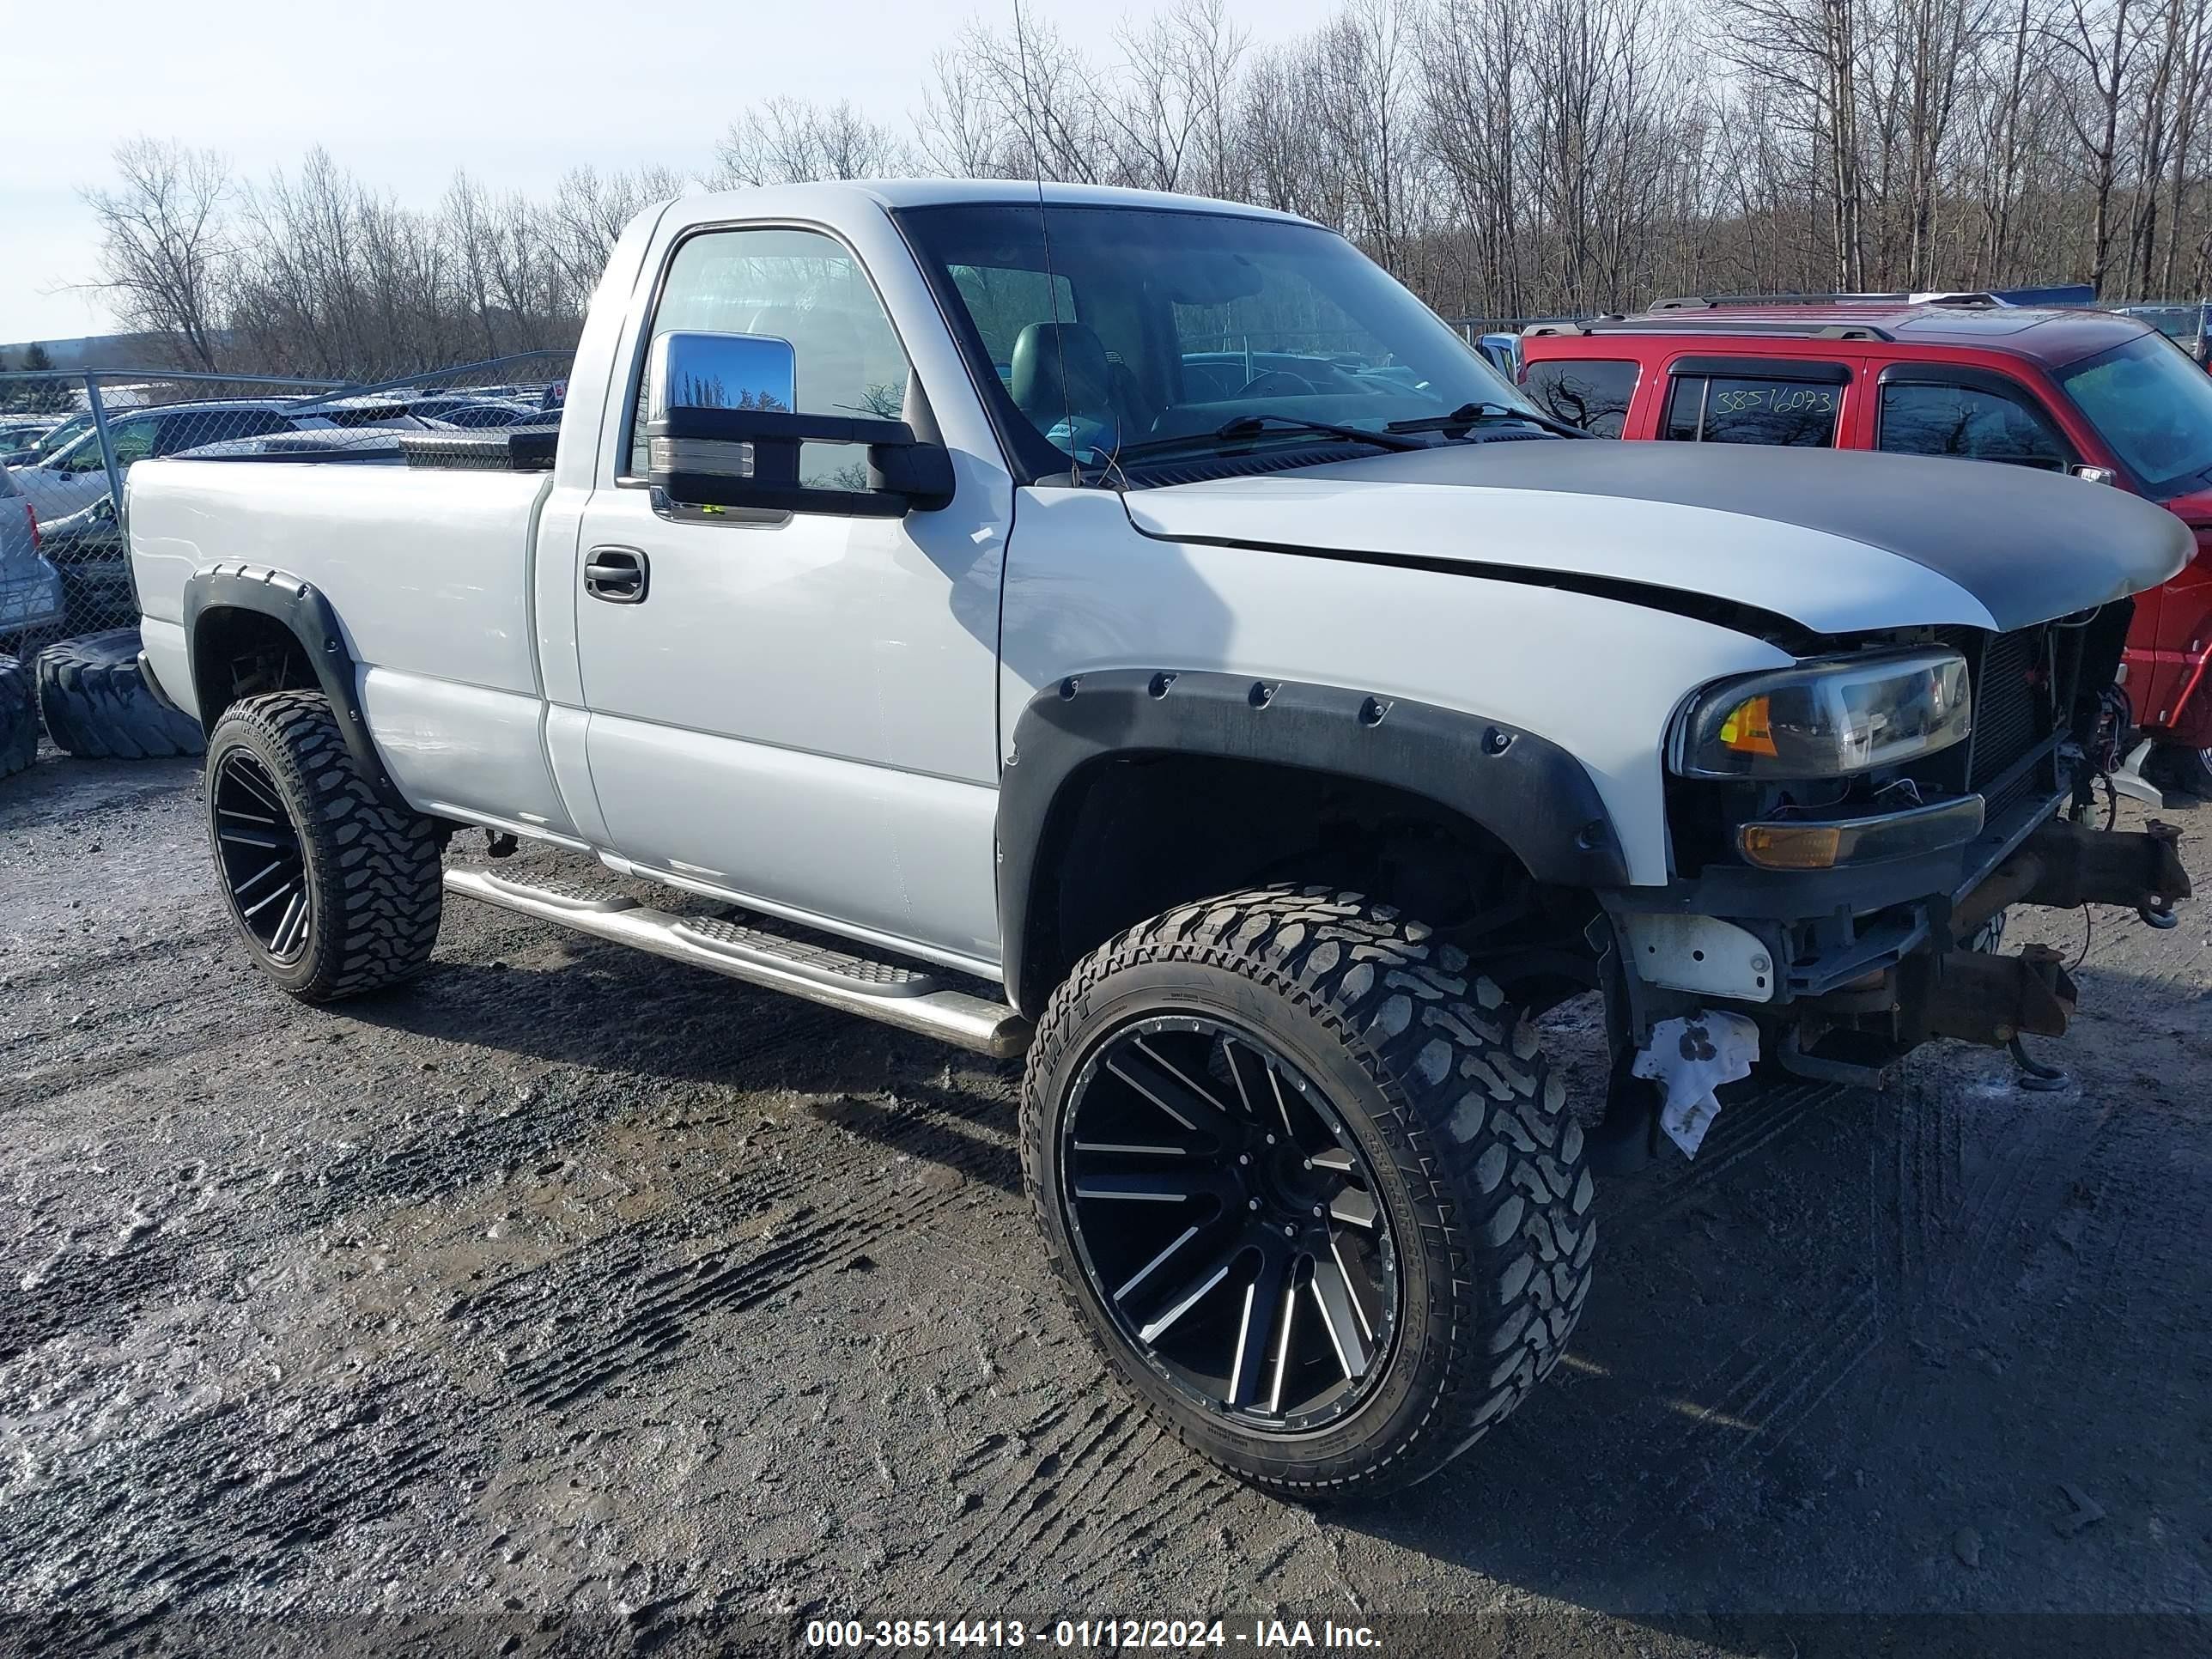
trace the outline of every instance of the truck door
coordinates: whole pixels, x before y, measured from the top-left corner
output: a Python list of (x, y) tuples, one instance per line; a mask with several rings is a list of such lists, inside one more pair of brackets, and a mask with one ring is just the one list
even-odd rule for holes
[[(995, 682), (1000, 544), (966, 483), (951, 507), (894, 519), (674, 509), (649, 491), (635, 367), (628, 394), (610, 398), (634, 423), (623, 475), (596, 486), (582, 514), (574, 571), (576, 632), (590, 779), (611, 851), (672, 879), (947, 960), (997, 962), (993, 829), (996, 802)], [(846, 243), (818, 229), (766, 226), (696, 230), (667, 255), (645, 335), (690, 329), (771, 336), (793, 345), (800, 412), (898, 417), (914, 377), (908, 356), (861, 260)], [(801, 460), (805, 482), (831, 486), (866, 459), (864, 450), (810, 444)]]

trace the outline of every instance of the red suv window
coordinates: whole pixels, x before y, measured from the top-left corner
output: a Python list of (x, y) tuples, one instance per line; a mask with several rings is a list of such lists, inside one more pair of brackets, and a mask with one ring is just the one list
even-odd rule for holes
[(1833, 447), (1843, 389), (1840, 381), (1714, 373), (1678, 373), (1674, 375), (1660, 436), (1671, 441), (1795, 447)]
[(1884, 452), (1969, 458), (2063, 471), (2072, 464), (2069, 447), (2045, 416), (2022, 398), (1993, 385), (1968, 385), (1939, 380), (1893, 381), (1886, 377), (1881, 390), (1877, 447)]
[(1539, 407), (1555, 418), (1608, 438), (1620, 437), (1638, 377), (1638, 365), (1632, 361), (1548, 360), (1531, 363), (1525, 373), (1524, 389)]

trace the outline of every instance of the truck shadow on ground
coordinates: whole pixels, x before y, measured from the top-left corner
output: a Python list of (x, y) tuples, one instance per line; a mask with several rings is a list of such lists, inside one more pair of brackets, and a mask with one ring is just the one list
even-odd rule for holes
[[(1953, 1047), (1916, 1055), (1887, 1092), (1787, 1087), (1725, 1109), (1693, 1164), (1674, 1157), (1601, 1189), (1599, 1273), (1570, 1354), (1516, 1416), (1440, 1478), (1392, 1503), (1337, 1514), (1354, 1531), (1551, 1595), (1728, 1646), (1726, 1620), (1784, 1609), (2176, 1613), (2212, 1606), (2208, 1452), (2197, 1401), (2212, 1359), (2212, 1273), (2200, 1245), (2212, 1226), (2212, 1115), (2189, 1081), (2212, 1060), (2212, 1010), (2194, 988), (2094, 967), (2081, 975), (2085, 1010), (2101, 1010), (2063, 1054), (2074, 1081), (2056, 1095), (2020, 1091), (2002, 1054)], [(1742, 1651), (1788, 1651), (1771, 1632), (1742, 1625)], [(2148, 1630), (2129, 1638), (2147, 1651), (2182, 1632)], [(1837, 1650), (1856, 1650), (1866, 1630), (1836, 1627)], [(2019, 1650), (2039, 1633), (2022, 1627), (2007, 1638)]]
[[(2212, 1060), (2212, 1009), (2189, 982), (2091, 967), (2081, 975), (2087, 1017), (2064, 1056), (2075, 1081), (2054, 1096), (2020, 1092), (2002, 1054), (1952, 1048), (1917, 1055), (1887, 1093), (1794, 1085), (1730, 1104), (1692, 1164), (1667, 1149), (1653, 1169), (1602, 1187), (1598, 1279), (1569, 1355), (1520, 1412), (1438, 1480), (1385, 1504), (1329, 1510), (1325, 1521), (1377, 1606), (1422, 1607), (1440, 1581), (1413, 1571), (1407, 1553), (1719, 1646), (1765, 1652), (1769, 1638), (1742, 1621), (1781, 1609), (2147, 1611), (2212, 1606), (2203, 1542), (2212, 1534), (2212, 1458), (2201, 1431), (2201, 1379), (2212, 1370), (2212, 1122), (2185, 1080)], [(508, 1048), (610, 1078), (793, 1092), (816, 1122), (1018, 1196), (1014, 1068), (586, 941), (562, 941), (568, 964), (544, 969), (442, 962), (414, 993), (356, 1007), (361, 1018), (453, 1042)], [(650, 1019), (605, 1020), (607, 1007), (650, 1009)]]

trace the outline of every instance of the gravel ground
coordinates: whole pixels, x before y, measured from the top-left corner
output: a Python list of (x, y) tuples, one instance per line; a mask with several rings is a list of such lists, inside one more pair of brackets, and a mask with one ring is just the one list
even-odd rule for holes
[[(1599, 1275), (1569, 1358), (1526, 1407), (1438, 1480), (1386, 1504), (1315, 1512), (1251, 1493), (1192, 1460), (1111, 1385), (1048, 1280), (1018, 1187), (1013, 1070), (456, 900), (431, 971), (402, 992), (325, 1011), (293, 1005), (249, 969), (211, 886), (195, 765), (84, 763), (49, 756), (0, 796), (0, 1648), (644, 1651), (703, 1639), (743, 1651), (804, 1619), (1223, 1617), (1231, 1649), (1261, 1619), (1370, 1626), (1399, 1650), (1774, 1655), (1863, 1651), (1881, 1615), (1900, 1651), (2024, 1650), (2056, 1632), (2066, 1651), (2201, 1650), (2212, 1632), (2212, 907), (2162, 933), (2097, 912), (2065, 1091), (2021, 1093), (2002, 1055), (1954, 1048), (1917, 1055), (1885, 1094), (1795, 1086), (1729, 1106), (1693, 1164), (1675, 1158), (1601, 1189)], [(2045, 913), (2013, 933), (2078, 947), (2083, 918)], [(1589, 1030), (1571, 1013), (1554, 1023), (1587, 1092)], [(2008, 1626), (1935, 1614), (2106, 1614)], [(518, 870), (572, 862), (526, 850)]]

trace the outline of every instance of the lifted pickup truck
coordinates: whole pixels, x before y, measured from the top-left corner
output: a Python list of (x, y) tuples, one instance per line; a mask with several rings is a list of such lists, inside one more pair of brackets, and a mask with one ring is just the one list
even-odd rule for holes
[[(1028, 1053), (1020, 1139), (1034, 1207), (1078, 1311), (1122, 1378), (1192, 1445), (1248, 1479), (1295, 1494), (1374, 1490), (1427, 1476), (1504, 1418), (1559, 1359), (1590, 1284), (1594, 1170), (1633, 1162), (1755, 1049), (1786, 1068), (1867, 1079), (1923, 1039), (2061, 1031), (2075, 994), (2054, 957), (1966, 949), (2001, 905), (2120, 902), (2159, 917), (2186, 889), (2171, 836), (2086, 829), (2098, 738), (2134, 594), (2181, 566), (2188, 532), (2153, 505), (2077, 480), (1875, 455), (1734, 453), (1565, 437), (1434, 316), (1336, 234), (1294, 218), (1194, 199), (1024, 184), (811, 185), (675, 202), (628, 228), (588, 312), (558, 433), (403, 436), (404, 469), (163, 461), (133, 470), (126, 514), (151, 674), (204, 724), (214, 861), (247, 951), (281, 987), (313, 1001), (389, 987), (428, 962), (448, 891), (1001, 1056)], [(1616, 1059), (1602, 1113), (1573, 1111), (1531, 1016), (1595, 990)], [(441, 856), (464, 825), (588, 853), (621, 881), (560, 885)]]

